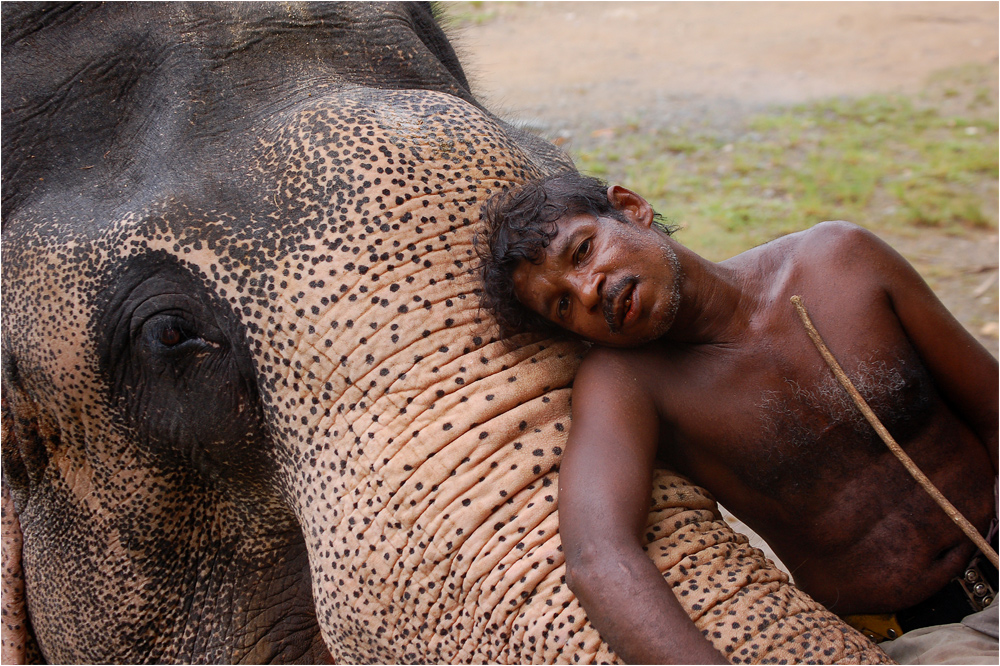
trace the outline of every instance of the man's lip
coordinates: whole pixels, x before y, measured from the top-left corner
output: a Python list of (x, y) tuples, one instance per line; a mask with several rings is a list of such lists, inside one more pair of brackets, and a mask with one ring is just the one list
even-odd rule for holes
[(623, 310), (624, 308), (624, 303), (631, 299), (630, 307), (623, 312), (620, 329), (623, 329), (625, 325), (630, 323), (637, 317), (639, 309), (639, 295), (637, 292), (637, 285), (634, 281), (623, 296)]
[[(615, 310), (616, 332), (620, 333), (626, 322), (634, 318), (634, 314), (636, 303), (633, 295), (635, 291), (635, 282), (630, 280), (626, 287), (622, 291), (617, 300)], [(632, 298), (629, 308), (626, 308), (626, 304), (631, 296)]]

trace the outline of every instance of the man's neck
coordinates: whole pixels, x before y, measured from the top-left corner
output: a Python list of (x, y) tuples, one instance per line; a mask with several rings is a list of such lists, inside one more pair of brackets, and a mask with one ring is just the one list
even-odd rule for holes
[(737, 340), (747, 328), (758, 305), (753, 293), (758, 290), (750, 289), (750, 274), (741, 265), (723, 264), (710, 261), (676, 243), (674, 248), (681, 266), (680, 304), (673, 325), (662, 339), (669, 342), (695, 344), (720, 344)]

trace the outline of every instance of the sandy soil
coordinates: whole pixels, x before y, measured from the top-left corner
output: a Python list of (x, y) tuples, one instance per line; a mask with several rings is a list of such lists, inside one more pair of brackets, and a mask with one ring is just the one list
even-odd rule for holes
[[(919, 93), (934, 73), (968, 64), (996, 65), (998, 58), (998, 4), (994, 2), (819, 2), (797, 3), (755, 2), (536, 2), (460, 4), (448, 8), (459, 19), (450, 31), (477, 95), (496, 111), (570, 148), (588, 144), (604, 128), (630, 123), (642, 128), (708, 126), (722, 133), (732, 129), (744, 115), (764, 108), (833, 96), (854, 96), (880, 92)], [(960, 239), (929, 231), (919, 238), (887, 238), (922, 272), (945, 303), (994, 355), (998, 354), (997, 234), (971, 232)]]
[(477, 15), (489, 18), (458, 31), (459, 50), (477, 93), (495, 109), (558, 128), (561, 124), (608, 123), (645, 115), (685, 117), (712, 108), (744, 110), (831, 96), (893, 91), (916, 92), (933, 72), (968, 63), (995, 63), (998, 55), (998, 4), (989, 2), (819, 2), (797, 3), (761, 2), (531, 2), (523, 3), (484, 3)]

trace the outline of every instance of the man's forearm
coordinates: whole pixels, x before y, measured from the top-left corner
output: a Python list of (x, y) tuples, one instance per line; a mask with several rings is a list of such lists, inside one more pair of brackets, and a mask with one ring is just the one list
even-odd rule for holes
[(631, 549), (626, 553), (615, 553), (571, 570), (572, 586), (592, 622), (603, 638), (626, 663), (686, 663), (721, 664), (728, 663), (701, 633), (677, 600), (670, 586), (641, 549)]

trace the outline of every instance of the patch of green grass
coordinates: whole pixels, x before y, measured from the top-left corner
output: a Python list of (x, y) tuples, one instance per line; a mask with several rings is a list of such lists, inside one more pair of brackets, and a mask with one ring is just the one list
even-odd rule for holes
[(637, 190), (673, 223), (682, 225), (680, 240), (710, 259), (720, 260), (767, 240), (832, 219), (848, 220), (874, 230), (895, 232), (931, 227), (956, 235), (975, 228), (997, 228), (998, 129), (995, 114), (955, 115), (944, 107), (956, 96), (971, 100), (977, 106), (996, 105), (996, 95), (983, 85), (982, 76), (996, 76), (985, 70), (978, 76), (963, 70), (961, 77), (948, 78), (948, 89), (930, 101), (898, 95), (880, 95), (857, 99), (836, 99), (772, 111), (746, 120), (735, 140), (725, 141), (705, 130), (640, 132), (635, 128), (621, 128), (613, 137), (572, 155), (580, 169)]
[(476, 0), (462, 2), (437, 2), (437, 9), (445, 18), (447, 22), (458, 26), (475, 25), (481, 25), (495, 19), (500, 14), (496, 3), (486, 3)]

